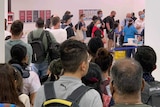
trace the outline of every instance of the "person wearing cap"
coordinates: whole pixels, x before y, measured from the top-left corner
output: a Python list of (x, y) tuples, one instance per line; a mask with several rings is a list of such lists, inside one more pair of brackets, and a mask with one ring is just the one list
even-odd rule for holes
[[(133, 22), (134, 22), (133, 19), (130, 18), (127, 26), (125, 26), (123, 30), (124, 38), (124, 43), (128, 43), (128, 38), (131, 38), (135, 39), (135, 34), (137, 34), (137, 29), (134, 27)], [(129, 57), (130, 58), (132, 53), (132, 55), (134, 55), (135, 49), (127, 49), (126, 52), (126, 57)]]
[(63, 20), (63, 25), (62, 23), (61, 28), (66, 30), (67, 32), (67, 39), (68, 39), (73, 36), (75, 36), (74, 31), (70, 25), (71, 23), (71, 18), (74, 16), (72, 15), (64, 15)]
[(11, 49), (10, 54), (11, 52), (11, 57), (12, 57), (11, 59), (8, 63), (12, 65), (16, 71), (20, 72), (20, 73), (23, 78), (23, 90), (22, 90), (24, 94), (29, 95), (31, 103), (32, 106), (34, 104), (34, 100), (36, 93), (40, 87), (41, 86), (39, 78), (37, 74), (33, 71), (29, 71), (27, 68), (28, 64), (27, 65), (28, 61), (27, 48), (25, 46), (18, 44), (16, 45), (14, 45)]
[[(65, 15), (71, 15), (73, 18), (73, 16), (70, 11), (67, 10), (64, 14), (62, 20), (62, 24), (63, 22), (63, 18), (64, 20)], [(75, 27), (73, 26), (72, 21), (69, 25), (73, 28)]]

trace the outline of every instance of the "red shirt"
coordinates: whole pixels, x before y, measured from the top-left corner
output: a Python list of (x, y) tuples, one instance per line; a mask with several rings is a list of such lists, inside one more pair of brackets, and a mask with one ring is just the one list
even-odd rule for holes
[[(96, 36), (100, 36), (102, 39), (104, 36), (104, 34), (102, 30), (96, 26), (93, 26), (92, 31), (92, 38), (96, 37)], [(97, 32), (95, 35), (96, 30)], [(98, 33), (98, 31), (99, 31), (99, 32)], [(99, 35), (97, 35), (97, 34), (98, 34)]]

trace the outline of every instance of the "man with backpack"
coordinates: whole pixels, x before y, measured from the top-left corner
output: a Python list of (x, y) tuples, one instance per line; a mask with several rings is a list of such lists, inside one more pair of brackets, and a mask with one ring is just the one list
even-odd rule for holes
[[(38, 18), (37, 22), (36, 20), (36, 25), (37, 29), (33, 31), (31, 31), (28, 35), (28, 43), (31, 44), (33, 50), (32, 61), (32, 70), (36, 72), (39, 76), (40, 77), (44, 76), (45, 74), (46, 76), (48, 65), (48, 51), (49, 43), (51, 39), (51, 42), (56, 42), (55, 38), (54, 37), (50, 32), (43, 29), (44, 27), (44, 20), (40, 18)], [(50, 38), (50, 40), (49, 40), (48, 38)]]
[(143, 91), (141, 95), (142, 101), (144, 103), (152, 106), (153, 107), (159, 107), (160, 105), (160, 82), (155, 80), (153, 76), (152, 77), (152, 73), (156, 68), (156, 63), (157, 57), (155, 51), (149, 46), (140, 46), (142, 47), (138, 47), (137, 52), (135, 54), (135, 60), (136, 60), (142, 65), (143, 71), (143, 77), (145, 81), (145, 86)]
[[(73, 40), (69, 39), (62, 43), (60, 49), (60, 56), (63, 68), (63, 74), (57, 81), (45, 84), (41, 87), (36, 95), (34, 107), (50, 107), (57, 107), (57, 106), (62, 107), (102, 107), (102, 102), (101, 98), (99, 94), (96, 90), (92, 89), (91, 88), (84, 85), (81, 80), (82, 77), (85, 76), (88, 70), (90, 60), (85, 43), (79, 42), (81, 41)], [(55, 105), (56, 102), (56, 106)]]
[(64, 15), (63, 18), (63, 25), (62, 23), (61, 28), (66, 30), (67, 32), (67, 39), (68, 39), (73, 36), (75, 36), (73, 28), (70, 26), (71, 22), (71, 17), (72, 19), (73, 15)]

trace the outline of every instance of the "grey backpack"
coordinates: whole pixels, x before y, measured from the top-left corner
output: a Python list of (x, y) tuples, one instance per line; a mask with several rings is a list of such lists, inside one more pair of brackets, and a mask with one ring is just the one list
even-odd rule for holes
[(148, 84), (146, 81), (145, 86), (143, 92), (141, 94), (142, 101), (144, 104), (151, 105), (153, 107), (160, 107), (160, 82), (156, 81), (152, 82), (148, 82)]

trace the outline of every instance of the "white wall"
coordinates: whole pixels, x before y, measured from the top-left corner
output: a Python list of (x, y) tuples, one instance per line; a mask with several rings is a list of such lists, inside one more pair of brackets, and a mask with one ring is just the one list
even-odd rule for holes
[(0, 11), (1, 9), (0, 16), (0, 26), (1, 24), (0, 29), (0, 53), (1, 51), (0, 56), (0, 63), (4, 63), (5, 61), (5, 56), (4, 58), (5, 53), (4, 55), (4, 48), (5, 50), (4, 45), (4, 36), (1, 35), (4, 35), (4, 24), (5, 10), (5, 0), (0, 0)]
[[(18, 19), (19, 17), (19, 10), (39, 10), (41, 9), (46, 10), (50, 9), (52, 14), (56, 14), (62, 17), (62, 16), (66, 10), (70, 10), (71, 12), (74, 16), (72, 20), (73, 24), (76, 24), (78, 20), (79, 10), (80, 9), (102, 9), (103, 11), (103, 16), (105, 17), (109, 15), (110, 13), (110, 11), (115, 10), (117, 13), (115, 19), (123, 19), (125, 16), (127, 12), (131, 12), (135, 11), (137, 14), (137, 11), (142, 10), (144, 7), (144, 1), (146, 0), (139, 0), (140, 3), (139, 4), (137, 8), (137, 4), (137, 0), (114, 0), (110, 1), (106, 0), (69, 0), (32, 0), (15, 0), (17, 1), (12, 0), (12, 10), (15, 14), (15, 19)], [(35, 28), (35, 24), (33, 23), (27, 23), (29, 24), (25, 24), (24, 29), (26, 31), (31, 30)], [(87, 24), (90, 22), (86, 22)], [(135, 5), (133, 4), (136, 3)], [(135, 8), (136, 6), (136, 9), (133, 8)]]
[(146, 5), (147, 9), (146, 10), (146, 31), (145, 29), (146, 36), (146, 40), (145, 40), (147, 45), (149, 45), (154, 48), (154, 49), (156, 52), (158, 58), (157, 59), (157, 68), (153, 73), (154, 77), (158, 80), (160, 80), (160, 46), (159, 48), (160, 44), (159, 45), (160, 41), (160, 23), (159, 18), (160, 20), (160, 14), (156, 14), (158, 13), (158, 9), (157, 9), (159, 6), (159, 0), (147, 0)]

